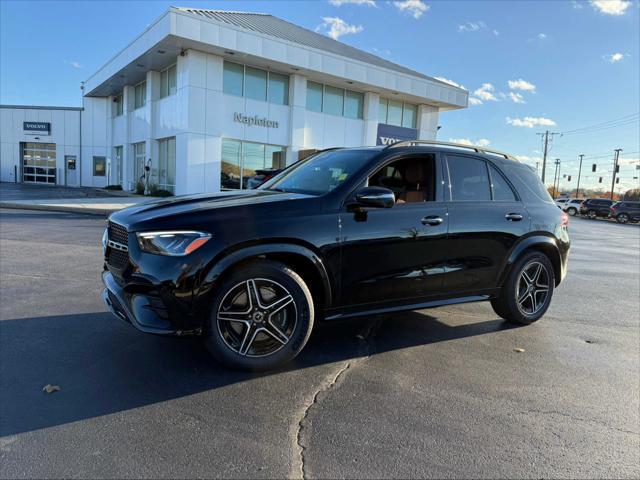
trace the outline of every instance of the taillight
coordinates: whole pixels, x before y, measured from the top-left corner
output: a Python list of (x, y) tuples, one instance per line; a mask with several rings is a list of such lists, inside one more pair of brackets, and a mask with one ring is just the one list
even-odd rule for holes
[(567, 226), (569, 221), (569, 216), (565, 211), (561, 212), (561, 226)]

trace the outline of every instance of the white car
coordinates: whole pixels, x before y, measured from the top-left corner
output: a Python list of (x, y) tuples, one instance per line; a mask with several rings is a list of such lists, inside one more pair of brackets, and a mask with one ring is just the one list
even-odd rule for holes
[(555, 203), (559, 208), (564, 209), (565, 203), (570, 199), (568, 198), (557, 198), (553, 201), (555, 201)]
[[(574, 198), (569, 199), (562, 199), (565, 200), (561, 207), (565, 212), (571, 216), (574, 216), (578, 214), (580, 210), (580, 206), (582, 202), (587, 199), (581, 198), (582, 199)], [(556, 203), (558, 205), (557, 200)]]

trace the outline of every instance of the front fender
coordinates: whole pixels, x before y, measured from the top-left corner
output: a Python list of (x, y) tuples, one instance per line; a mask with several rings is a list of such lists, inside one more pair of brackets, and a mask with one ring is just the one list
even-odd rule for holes
[(224, 255), (219, 260), (215, 262), (205, 275), (201, 283), (200, 292), (199, 297), (211, 291), (215, 288), (215, 284), (226, 271), (236, 265), (244, 261), (257, 257), (272, 254), (286, 254), (299, 256), (307, 260), (314, 268), (322, 283), (324, 294), (324, 301), (325, 305), (331, 305), (332, 299), (332, 284), (327, 270), (321, 257), (313, 251), (301, 245), (283, 242), (276, 242), (242, 247)]

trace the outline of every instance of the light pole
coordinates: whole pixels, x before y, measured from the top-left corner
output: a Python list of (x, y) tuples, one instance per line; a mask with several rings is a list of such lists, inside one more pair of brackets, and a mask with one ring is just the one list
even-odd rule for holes
[(579, 155), (580, 159), (579, 170), (578, 175), (576, 191), (575, 197), (578, 198), (579, 196), (579, 190), (581, 175), (581, 171), (584, 154), (581, 154)]

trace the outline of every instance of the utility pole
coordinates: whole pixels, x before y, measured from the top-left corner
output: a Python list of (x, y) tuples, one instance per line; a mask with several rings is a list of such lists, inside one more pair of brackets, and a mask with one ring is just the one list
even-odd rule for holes
[(554, 200), (558, 193), (558, 189), (556, 186), (556, 182), (559, 188), (560, 178), (559, 179), (560, 166), (560, 159), (556, 159), (555, 162), (555, 168), (554, 179), (553, 188), (554, 196), (553, 194)]
[(547, 131), (543, 133), (537, 133), (537, 135), (543, 136), (544, 140), (543, 157), (542, 172), (541, 179), (544, 185), (545, 180), (546, 168), (546, 163), (549, 146), (549, 134), (553, 139), (553, 135), (557, 135), (559, 133), (555, 133)]
[(576, 191), (575, 198), (578, 198), (579, 196), (579, 190), (581, 174), (581, 171), (584, 154), (580, 154), (579, 156), (580, 158), (579, 171), (578, 175)]
[(611, 192), (610, 199), (613, 200), (615, 184), (617, 170), (618, 168), (619, 152), (623, 150), (621, 149), (615, 149), (613, 169), (612, 182)]

